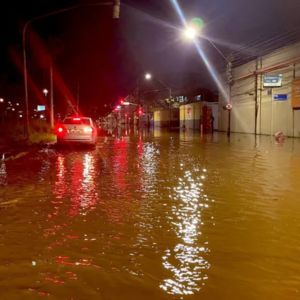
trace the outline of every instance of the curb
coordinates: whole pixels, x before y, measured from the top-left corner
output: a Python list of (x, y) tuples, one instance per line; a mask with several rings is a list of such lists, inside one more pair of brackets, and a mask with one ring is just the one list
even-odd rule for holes
[(1, 153), (1, 157), (0, 161), (3, 162), (9, 161), (11, 160), (15, 160), (22, 157), (27, 155), (28, 153), (29, 155), (29, 151), (23, 151), (19, 152), (5, 152)]
[(0, 162), (3, 162), (15, 160), (23, 157), (27, 155), (31, 152), (36, 151), (42, 148), (51, 146), (51, 143), (48, 143), (44, 144), (38, 144), (30, 146), (25, 146), (17, 147), (20, 149), (14, 150), (8, 148), (6, 149), (0, 149)]

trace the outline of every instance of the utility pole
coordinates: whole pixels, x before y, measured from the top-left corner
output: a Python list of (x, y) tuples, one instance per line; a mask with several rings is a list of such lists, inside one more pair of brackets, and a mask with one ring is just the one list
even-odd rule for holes
[(80, 88), (79, 81), (77, 81), (77, 98), (76, 96), (77, 100), (77, 114), (79, 114), (79, 107), (80, 93)]
[(30, 107), (29, 102), (28, 75), (27, 57), (26, 48), (27, 48), (26, 43), (26, 35), (28, 27), (34, 22), (56, 15), (64, 13), (72, 10), (81, 8), (85, 7), (102, 6), (108, 6), (113, 7), (113, 19), (119, 19), (120, 13), (120, 0), (114, 0), (114, 1), (78, 4), (46, 13), (38, 16), (34, 17), (27, 21), (23, 27), (22, 34), (22, 41), (23, 63), (24, 89), (24, 102), (25, 106), (24, 119), (24, 135), (27, 140), (29, 136), (29, 119), (30, 115), (29, 108)]
[(226, 106), (227, 108), (228, 113), (227, 136), (230, 137), (231, 131), (231, 111), (232, 107), (231, 100), (231, 92), (233, 83), (232, 66), (232, 57), (228, 58), (230, 59), (226, 59), (227, 61), (226, 71), (228, 87), (228, 102)]
[(54, 94), (53, 87), (53, 66), (51, 63), (50, 70), (50, 125), (52, 130), (54, 127), (54, 97), (53, 92)]
[(120, 0), (116, 0), (114, 1), (113, 10), (113, 19), (119, 19), (120, 17)]

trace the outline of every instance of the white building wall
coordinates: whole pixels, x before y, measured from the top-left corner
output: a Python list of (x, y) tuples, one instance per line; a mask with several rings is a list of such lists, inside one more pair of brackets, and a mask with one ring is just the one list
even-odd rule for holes
[[(300, 62), (294, 60), (300, 58), (300, 43), (285, 47), (260, 58), (256, 61), (252, 61), (246, 64), (233, 69), (233, 73), (234, 83), (231, 89), (231, 100), (233, 107), (231, 114), (231, 132), (255, 133), (255, 83), (256, 77), (254, 74), (256, 67), (258, 72), (257, 79), (257, 103), (258, 107), (257, 120), (257, 134), (263, 134), (272, 135), (278, 131), (283, 131), (285, 135), (290, 136), (300, 137), (300, 110), (293, 110), (291, 105), (292, 91), (292, 82), (294, 78), (300, 78)], [(264, 74), (282, 74), (283, 78), (282, 87), (272, 89), (263, 87), (262, 79)], [(227, 103), (220, 93), (219, 110), (219, 129), (223, 131), (227, 131), (228, 121), (228, 112), (221, 108)], [(288, 101), (273, 101), (273, 94), (288, 94)], [(291, 63), (275, 70), (267, 70), (268, 68), (279, 65), (288, 61)]]

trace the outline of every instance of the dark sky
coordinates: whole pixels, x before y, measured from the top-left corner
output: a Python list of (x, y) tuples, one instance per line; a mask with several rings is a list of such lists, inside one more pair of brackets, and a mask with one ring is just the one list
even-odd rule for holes
[[(114, 103), (120, 94), (124, 96), (136, 86), (136, 80), (146, 71), (150, 71), (158, 78), (174, 88), (186, 86), (189, 84), (200, 87), (213, 87), (210, 77), (192, 45), (183, 42), (179, 35), (180, 21), (170, 1), (166, 0), (122, 0), (121, 18), (117, 21), (112, 19), (111, 9), (97, 6), (84, 6), (67, 12), (34, 22), (28, 30), (27, 43), (29, 72), (36, 90), (49, 86), (49, 68), (46, 62), (48, 53), (53, 58), (56, 72), (56, 101), (62, 101), (69, 91), (76, 99), (78, 92), (82, 108), (93, 107), (103, 109), (104, 103)], [(254, 45), (272, 39), (275, 48), (285, 41), (282, 37), (288, 37), (298, 30), (300, 25), (299, 16), (300, 0), (183, 0), (179, 2), (187, 18), (200, 17), (205, 21), (205, 34), (215, 41), (220, 49), (227, 53), (242, 44)], [(11, 0), (0, 3), (0, 96), (23, 98), (22, 55), (21, 33), (24, 22), (32, 17), (72, 5), (94, 3), (99, 1), (48, 0), (38, 1), (17, 1)], [(221, 56), (204, 40), (203, 47), (214, 65), (219, 67), (224, 63)], [(36, 101), (37, 95), (31, 91), (32, 101)], [(152, 87), (160, 88), (159, 83), (152, 82)], [(257, 47), (253, 51), (261, 50)]]

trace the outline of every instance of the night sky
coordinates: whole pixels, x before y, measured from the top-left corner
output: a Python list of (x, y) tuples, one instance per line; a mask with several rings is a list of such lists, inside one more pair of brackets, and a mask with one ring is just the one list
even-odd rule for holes
[[(170, 1), (166, 0), (123, 0), (120, 20), (113, 20), (111, 7), (90, 6), (82, 7), (32, 23), (28, 29), (27, 42), (29, 72), (32, 82), (30, 97), (31, 103), (40, 102), (38, 92), (45, 87), (49, 88), (49, 61), (52, 60), (55, 70), (55, 102), (57, 107), (64, 107), (65, 98), (75, 98), (79, 95), (81, 109), (88, 113), (91, 108), (102, 113), (107, 109), (103, 105), (115, 103), (120, 95), (125, 96), (136, 86), (136, 82), (146, 70), (175, 89), (187, 86), (214, 88), (212, 81), (195, 49), (192, 44), (184, 43), (180, 37), (180, 21)], [(243, 44), (255, 45), (275, 38), (274, 48), (284, 41), (279, 36), (288, 36), (299, 31), (300, 23), (299, 18), (300, 0), (185, 0), (179, 2), (187, 18), (200, 17), (205, 21), (205, 35), (214, 40), (224, 53), (228, 53)], [(23, 100), (22, 51), (22, 28), (27, 19), (62, 8), (79, 4), (95, 3), (100, 1), (74, 1), (68, 0), (12, 1), (1, 1), (0, 36), (0, 97)], [(203, 47), (213, 64), (220, 68), (225, 62), (207, 42), (203, 41)], [(152, 82), (151, 88), (160, 88), (158, 82)], [(255, 51), (260, 51), (256, 46)]]

